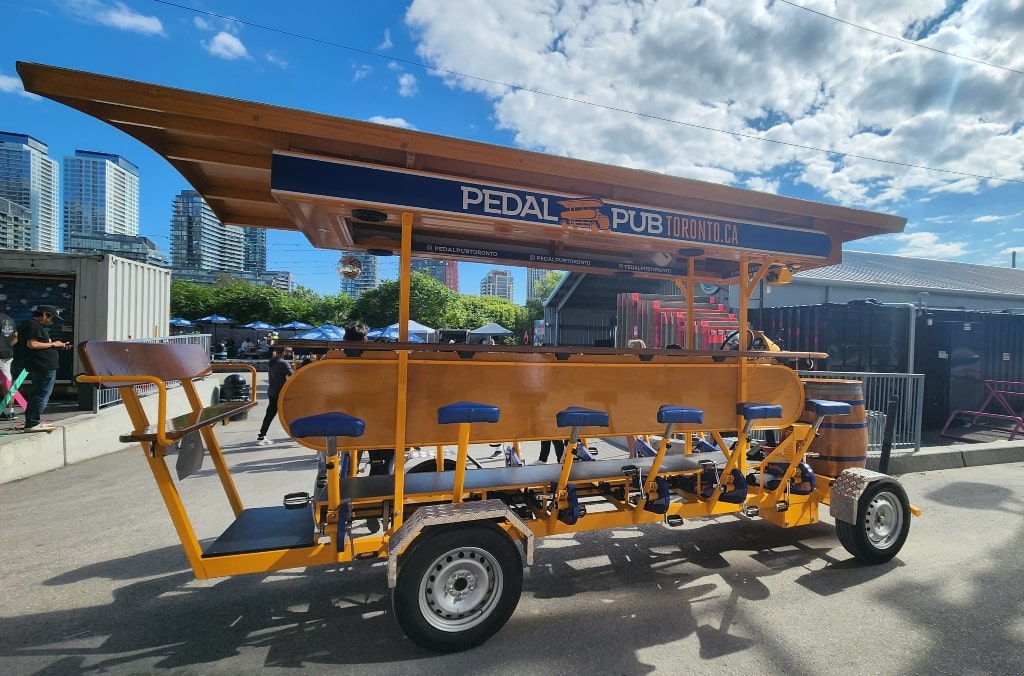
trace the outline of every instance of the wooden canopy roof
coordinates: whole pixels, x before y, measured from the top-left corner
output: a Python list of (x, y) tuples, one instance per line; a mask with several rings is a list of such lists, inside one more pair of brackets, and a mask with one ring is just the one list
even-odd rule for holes
[[(633, 260), (638, 274), (683, 269), (691, 263), (701, 279), (722, 280), (736, 274), (740, 257), (806, 269), (840, 262), (843, 242), (903, 230), (905, 218), (817, 203), (643, 171), (605, 165), (257, 103), (253, 103), (50, 66), (20, 62), (16, 65), (26, 90), (59, 102), (109, 123), (142, 142), (169, 161), (204, 198), (224, 224), (302, 231), (316, 248), (353, 250), (398, 249), (401, 211), (417, 213), (414, 231), (423, 238), (415, 255), (463, 254), (529, 266), (600, 271), (571, 263), (586, 260), (611, 271), (610, 261)], [(605, 221), (567, 227), (565, 213), (595, 215), (594, 204), (612, 205), (619, 215), (656, 209), (656, 223), (684, 214), (682, 237), (644, 237), (620, 223), (618, 232)], [(453, 213), (455, 207), (438, 209), (406, 198), (401, 187), (422, 178), (457, 191), (461, 181), (486, 194), (477, 207), (493, 207), (486, 213)], [(544, 210), (556, 202), (565, 206), (560, 223), (530, 221), (499, 213), (501, 196), (518, 191), (541, 191)], [(685, 218), (713, 223), (722, 220), (760, 232), (759, 246), (690, 237)], [(768, 244), (776, 233), (804, 238), (820, 233), (828, 236), (804, 248), (774, 253)], [(356, 195), (334, 189), (352, 175), (365, 182), (367, 192)], [(369, 197), (381, 176), (397, 187), (392, 193)], [(421, 192), (427, 201), (434, 184), (424, 183)]]

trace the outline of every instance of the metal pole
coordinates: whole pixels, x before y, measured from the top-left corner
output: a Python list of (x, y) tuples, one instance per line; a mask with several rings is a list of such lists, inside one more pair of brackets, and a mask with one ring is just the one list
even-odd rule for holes
[(895, 419), (899, 406), (900, 400), (898, 396), (890, 396), (888, 402), (885, 427), (883, 437), (878, 471), (883, 474), (888, 474), (888, 469), (893, 440), (895, 424)]

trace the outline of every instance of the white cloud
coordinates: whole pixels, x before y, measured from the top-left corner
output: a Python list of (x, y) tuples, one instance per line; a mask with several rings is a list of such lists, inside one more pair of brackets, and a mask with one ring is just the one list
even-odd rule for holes
[(999, 222), (1007, 219), (1007, 217), (1003, 216), (988, 215), (975, 218), (972, 222), (976, 223), (980, 223)]
[(407, 73), (403, 73), (398, 76), (399, 88), (399, 92), (400, 96), (408, 98), (417, 95), (417, 80), (414, 75)]
[(266, 60), (272, 64), (282, 69), (287, 69), (289, 65), (288, 61), (279, 55), (275, 52), (271, 51), (265, 55)]
[(387, 125), (411, 130), (415, 130), (417, 128), (402, 118), (397, 118), (378, 116), (373, 116), (367, 121), (374, 123)]
[(39, 100), (39, 96), (25, 91), (20, 79), (15, 77), (0, 74), (0, 92), (6, 93), (17, 94), (29, 98)]
[(159, 18), (140, 14), (121, 2), (107, 3), (97, 0), (64, 0), (64, 6), (67, 11), (80, 20), (147, 35), (165, 35), (163, 25)]
[(372, 72), (372, 68), (367, 65), (359, 65), (355, 70), (353, 76), (353, 82), (356, 82), (369, 76)]
[[(901, 43), (776, 1), (708, 2), (589, 0), (494, 2), (488, 0), (412, 0), (405, 20), (418, 39), (417, 53), (423, 61), (446, 71), (432, 73), (451, 87), (477, 93), (491, 101), (497, 127), (509, 131), (518, 145), (551, 153), (747, 186), (759, 176), (769, 190), (782, 178), (813, 189), (827, 199), (864, 208), (896, 205), (912, 194), (919, 199), (976, 195), (992, 186), (987, 180), (924, 168), (1024, 180), (1024, 77)], [(915, 34), (923, 24), (932, 28), (918, 38), (922, 44), (1024, 71), (1024, 51), (1016, 47), (1024, 22), (1020, 5), (964, 0), (947, 13), (945, 0), (915, 0), (911, 2), (824, 3), (824, 8), (844, 20), (898, 36)], [(806, 147), (836, 151), (827, 155)]]
[(206, 31), (207, 30), (213, 30), (212, 26), (202, 17), (197, 16), (193, 18), (194, 26), (200, 30)]
[(901, 244), (899, 248), (888, 253), (903, 256), (942, 260), (950, 260), (968, 254), (966, 243), (958, 241), (941, 241), (942, 235), (934, 232), (914, 232), (891, 235), (889, 239)]
[(393, 47), (393, 43), (391, 39), (390, 30), (386, 28), (384, 32), (384, 37), (381, 43), (377, 45), (377, 50), (385, 50), (389, 49)]
[(217, 33), (211, 41), (202, 43), (204, 47), (211, 55), (230, 60), (242, 58), (249, 58), (249, 54), (244, 45), (239, 38), (225, 31), (222, 31)]

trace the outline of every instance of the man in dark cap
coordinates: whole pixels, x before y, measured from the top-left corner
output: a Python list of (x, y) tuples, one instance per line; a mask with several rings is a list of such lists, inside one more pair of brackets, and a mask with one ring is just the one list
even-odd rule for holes
[(30, 319), (25, 321), (18, 329), (19, 342), (23, 343), (24, 367), (28, 372), (32, 385), (25, 414), (25, 424), (23, 429), (27, 432), (50, 431), (54, 429), (53, 424), (41, 422), (41, 417), (47, 405), (54, 386), (60, 351), (72, 347), (69, 343), (52, 340), (47, 329), (56, 319), (62, 319), (59, 308), (51, 305), (38, 305), (33, 311)]

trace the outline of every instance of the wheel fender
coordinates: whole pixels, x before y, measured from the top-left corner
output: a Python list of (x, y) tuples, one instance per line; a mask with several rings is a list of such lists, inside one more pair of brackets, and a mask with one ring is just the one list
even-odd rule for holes
[(398, 560), (401, 555), (424, 529), (434, 526), (483, 521), (494, 521), (505, 522), (512, 537), (518, 540), (525, 565), (532, 565), (534, 558), (534, 534), (514, 511), (501, 500), (492, 499), (455, 504), (451, 503), (424, 506), (420, 508), (396, 531), (389, 544), (387, 570), (389, 588), (393, 588), (397, 585)]
[(845, 469), (834, 482), (830, 490), (830, 515), (833, 519), (856, 525), (858, 512), (859, 500), (870, 484), (883, 479), (889, 480), (901, 485), (895, 477), (863, 468)]

